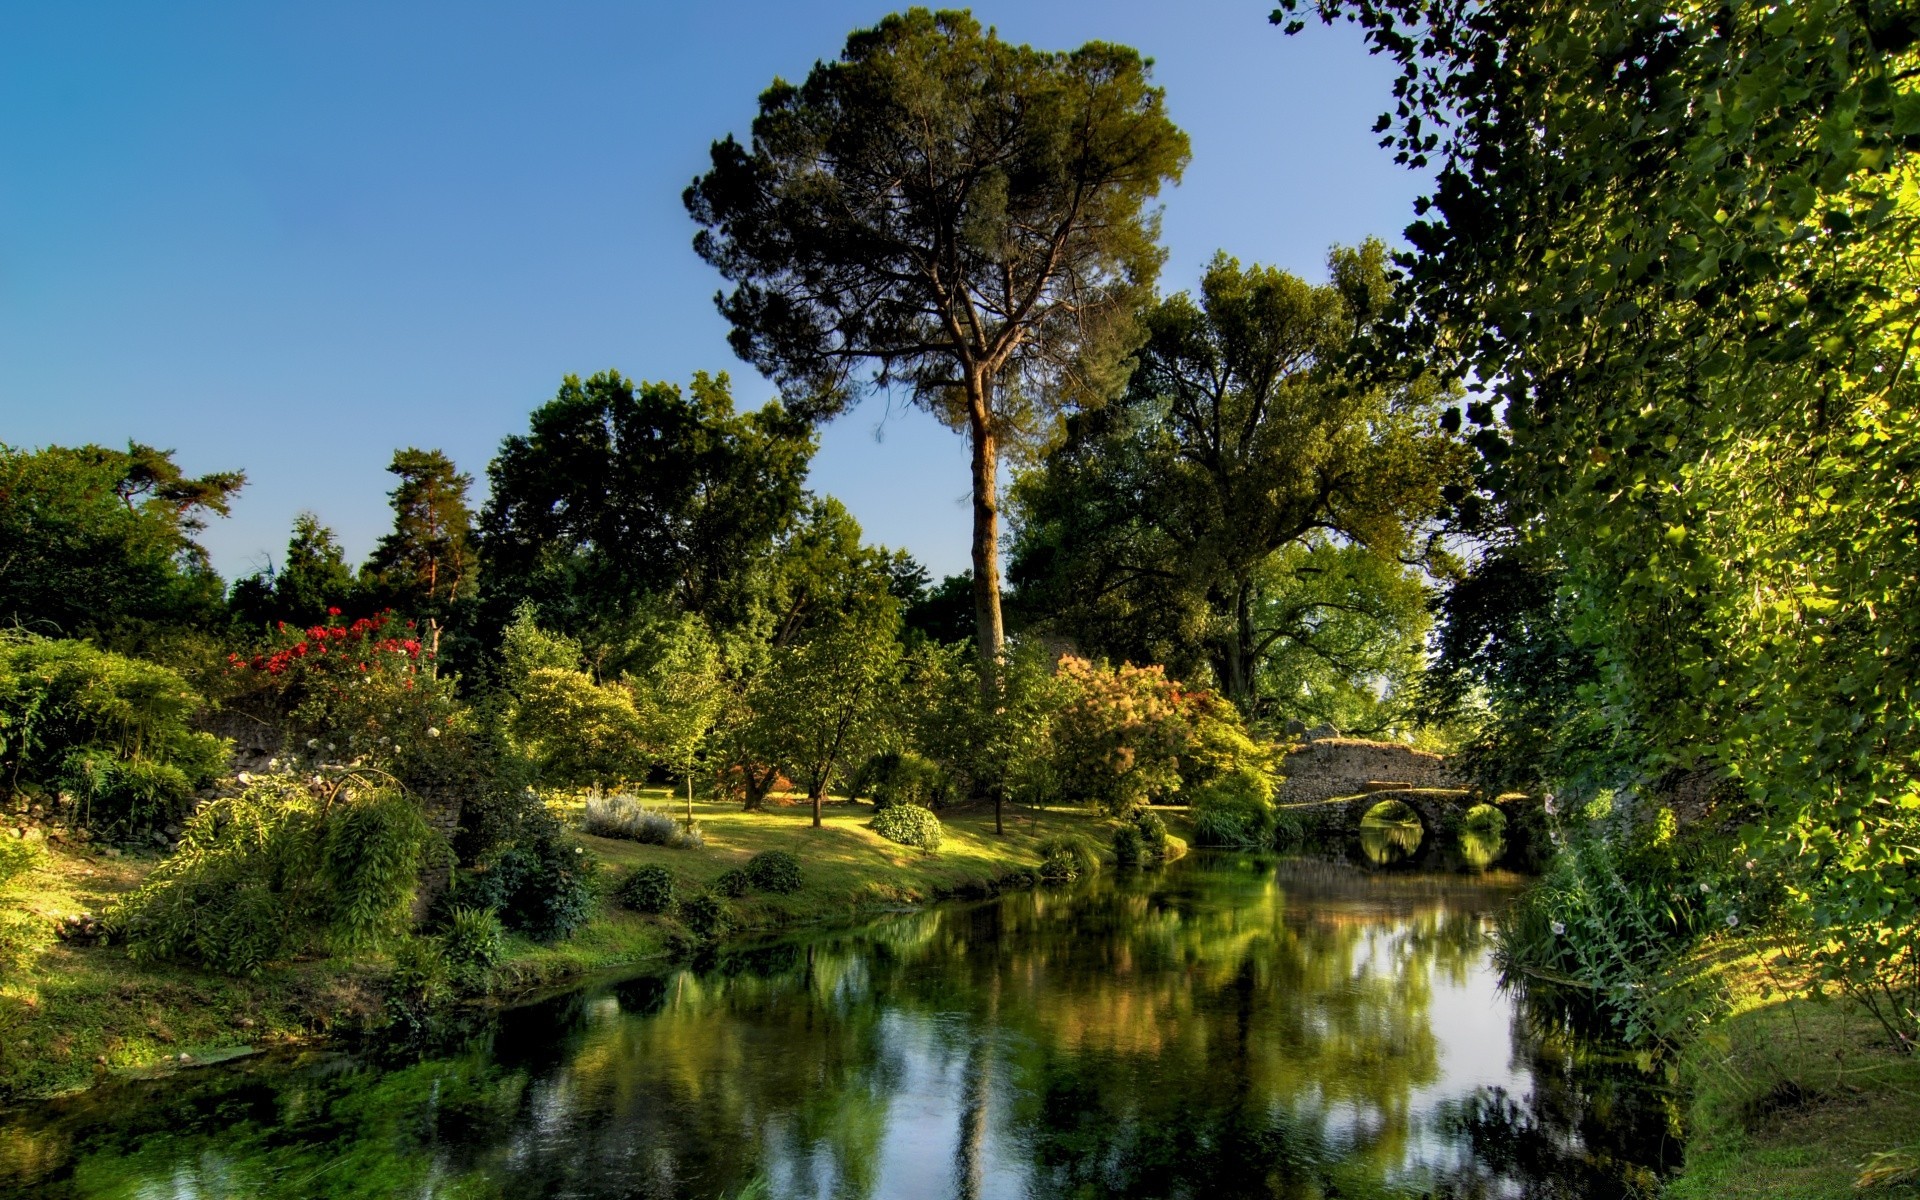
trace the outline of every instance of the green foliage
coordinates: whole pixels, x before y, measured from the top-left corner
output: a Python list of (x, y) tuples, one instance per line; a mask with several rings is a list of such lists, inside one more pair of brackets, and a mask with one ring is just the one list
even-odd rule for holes
[(1196, 843), (1202, 846), (1232, 848), (1266, 848), (1272, 844), (1274, 835), (1273, 778), (1254, 766), (1243, 766), (1224, 774), (1197, 789), (1191, 798)]
[(441, 941), (426, 937), (409, 937), (398, 944), (393, 957), (393, 967), (387, 982), (386, 1011), (390, 1022), (410, 1028), (417, 1033), (427, 1029), (433, 1013), (453, 999), (458, 974)]
[(1165, 858), (1168, 846), (1168, 835), (1165, 823), (1160, 815), (1148, 809), (1137, 809), (1130, 822), (1139, 834), (1142, 857), (1147, 861), (1158, 861)]
[(235, 618), (241, 626), (256, 630), (283, 622), (304, 628), (344, 609), (365, 612), (371, 605), (333, 529), (323, 524), (315, 513), (305, 510), (296, 516), (284, 558), (278, 569), (270, 567), (253, 576), (237, 580), (228, 599)]
[(1098, 873), (1101, 867), (1100, 856), (1088, 840), (1077, 835), (1059, 834), (1044, 838), (1035, 848), (1040, 858), (1039, 876), (1043, 881), (1053, 883), (1071, 882), (1082, 877)]
[(0, 639), (0, 785), (12, 790), (25, 785), (74, 797), (70, 819), (107, 833), (125, 833), (183, 817), (193, 791), (208, 784), (227, 763), (227, 746), (216, 737), (191, 730), (189, 721), (203, 700), (177, 673), (157, 665), (101, 650), (87, 643), (13, 636)]
[(466, 991), (484, 990), (491, 970), (502, 961), (506, 953), (506, 930), (496, 913), (488, 908), (461, 906), (453, 909), (440, 936), (442, 951), (456, 983)]
[(492, 851), (463, 876), (464, 893), (471, 902), (495, 911), (507, 927), (542, 941), (562, 940), (587, 921), (592, 914), (593, 888), (582, 848), (562, 836), (557, 824), (550, 818), (528, 820), (515, 840)]
[(588, 378), (567, 377), (554, 399), (532, 413), (528, 433), (507, 438), (488, 469), (489, 497), (480, 519), (482, 625), (500, 629), (523, 602), (535, 605), (543, 622), (595, 647), (654, 596), (723, 626), (745, 619), (759, 581), (743, 566), (759, 561), (801, 508), (805, 473), (814, 447), (810, 433), (777, 404), (737, 415), (725, 376), (696, 375), (688, 393), (671, 384), (634, 384), (613, 371)]
[(1365, 0), (1321, 5), (1325, 17), (1351, 16), (1401, 69), (1399, 110), (1381, 124), (1408, 163), (1435, 166), (1440, 180), (1404, 262), (1409, 311), (1383, 350), (1444, 361), (1448, 372), (1489, 382), (1464, 414), (1481, 455), (1478, 494), (1459, 496), (1462, 513), (1549, 594), (1529, 662), (1571, 644), (1575, 692), (1553, 710), (1495, 709), (1488, 724), (1514, 730), (1531, 717), (1546, 730), (1549, 780), (1591, 790), (1698, 766), (1722, 771), (1755, 806), (1751, 853), (1785, 869), (1826, 980), (1883, 1013), (1891, 1035), (1920, 1034), (1919, 761), (1920, 547), (1914, 540), (1920, 419), (1911, 361), (1920, 206), (1913, 138), (1920, 53), (1908, 8), (1821, 3), (1677, 9), (1647, 1), (1608, 6), (1562, 2), (1484, 10)]
[(349, 779), (320, 793), (285, 776), (254, 782), (241, 795), (204, 804), (187, 823), (176, 852), (106, 915), (107, 924), (136, 958), (187, 961), (231, 974), (256, 975), (268, 964), (311, 949), (366, 950), (385, 945), (405, 929), (420, 867), (436, 842), (414, 803), (396, 792)]
[(1130, 823), (1121, 825), (1114, 833), (1111, 844), (1111, 850), (1117, 864), (1124, 867), (1139, 865), (1145, 856), (1142, 837), (1139, 829)]
[(670, 913), (676, 907), (676, 886), (673, 876), (666, 868), (655, 865), (646, 865), (637, 868), (625, 877), (618, 889), (617, 898), (622, 905), (635, 911), (654, 914)]
[(724, 936), (732, 926), (732, 913), (724, 897), (709, 891), (694, 894), (681, 901), (679, 913), (681, 921), (698, 937), (711, 941)]
[(720, 895), (730, 898), (738, 898), (747, 894), (752, 889), (752, 882), (745, 871), (731, 867), (716, 878), (713, 885), (713, 890)]
[(862, 766), (848, 792), (856, 796), (863, 790), (871, 794), (876, 811), (898, 804), (909, 804), (931, 809), (948, 799), (950, 782), (940, 765), (916, 752), (892, 750), (874, 755)]
[(744, 872), (752, 886), (759, 891), (778, 894), (788, 894), (798, 891), (802, 885), (801, 863), (797, 857), (785, 850), (767, 850), (753, 855), (744, 868)]
[(1379, 683), (1402, 685), (1416, 675), (1427, 607), (1419, 573), (1401, 561), (1419, 554), (1446, 565), (1419, 539), (1442, 505), (1441, 487), (1465, 481), (1462, 447), (1436, 425), (1441, 389), (1416, 370), (1362, 383), (1351, 345), (1392, 308), (1384, 246), (1373, 241), (1330, 254), (1331, 282), (1315, 286), (1285, 272), (1217, 256), (1203, 278), (1199, 302), (1181, 293), (1146, 310), (1148, 338), (1123, 399), (1068, 421), (1065, 437), (1015, 489), (1022, 518), (1012, 571), (1026, 600), (1086, 650), (1124, 660), (1167, 664), (1190, 677), (1209, 672), (1243, 711), (1352, 720)]
[(991, 796), (998, 804), (1006, 799), (1035, 804), (1058, 798), (1060, 789), (1054, 734), (1056, 718), (1072, 694), (1068, 684), (1053, 673), (1054, 655), (1039, 641), (1016, 639), (995, 666), (993, 699), (984, 699), (968, 647), (920, 645), (910, 658), (901, 701), (906, 738), (918, 751), (938, 764), (956, 794)]
[(510, 701), (505, 727), (506, 742), (526, 761), (533, 777), (548, 786), (580, 786), (616, 783), (645, 776), (650, 758), (643, 740), (645, 731), (630, 687), (621, 682), (597, 683), (583, 671), (537, 667), (518, 683)]
[(878, 811), (871, 822), (873, 830), (884, 838), (903, 845), (913, 846), (930, 853), (938, 850), (944, 836), (939, 818), (930, 810), (912, 804), (897, 804)]
[(246, 477), (238, 471), (185, 477), (168, 452), (131, 442), (125, 452), (94, 445), (27, 451), (0, 444), (0, 625), (58, 637), (100, 636), (117, 646), (142, 640), (156, 631), (214, 624), (223, 589), (195, 538), (209, 513), (224, 516)]
[[(1066, 54), (1006, 44), (964, 12), (915, 9), (850, 35), (838, 60), (817, 63), (801, 86), (776, 81), (761, 97), (749, 147), (729, 136), (712, 147), (712, 169), (686, 190), (685, 203), (700, 228), (694, 248), (736, 287), (720, 300), (735, 350), (780, 383), (791, 403), (808, 417), (843, 411), (860, 389), (859, 365), (871, 363), (873, 383), (904, 382), (917, 402), (969, 437), (976, 488), (974, 562), (991, 566), (998, 556), (994, 476), (1001, 442), (1045, 429), (1047, 409), (1070, 399), (1103, 400), (1137, 340), (1133, 311), (1158, 270), (1157, 220), (1145, 207), (1164, 183), (1179, 179), (1189, 148), (1148, 79), (1148, 64), (1132, 49), (1097, 41)], [(1002, 641), (997, 567), (975, 591), (982, 671), (989, 671)]]
[(410, 447), (396, 450), (387, 470), (401, 481), (388, 496), (394, 512), (394, 529), (382, 538), (360, 573), (361, 584), (378, 606), (399, 609), (440, 627), (453, 613), (456, 605), (475, 596), (477, 557), (471, 534), (472, 514), (466, 498), (473, 478), (459, 471), (443, 451)]

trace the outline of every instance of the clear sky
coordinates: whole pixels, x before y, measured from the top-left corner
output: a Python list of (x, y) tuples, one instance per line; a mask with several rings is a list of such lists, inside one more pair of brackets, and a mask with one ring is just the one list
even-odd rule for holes
[[(680, 194), (719, 135), (747, 130), (759, 91), (778, 74), (793, 80), (890, 9), (879, 3), (418, 3), (171, 3), (0, 4), (0, 441), (17, 446), (136, 440), (173, 448), (189, 472), (244, 467), (250, 480), (230, 520), (216, 521), (204, 539), (229, 577), (278, 557), (296, 511), (316, 510), (359, 560), (388, 525), (386, 464), (396, 446), (441, 447), (482, 482), (491, 453), (568, 374), (616, 368), (632, 377), (684, 382), (696, 369), (731, 371), (742, 406), (762, 403), (772, 388), (732, 356), (711, 299), (721, 280), (693, 254)], [(1390, 71), (1345, 27), (1283, 37), (1259, 0), (1065, 0), (974, 6), (1006, 38), (1058, 50), (1095, 38), (1130, 43), (1152, 57), (1172, 115), (1191, 135), (1194, 156), (1182, 185), (1165, 196), (1166, 291), (1190, 288), (1215, 249), (1320, 278), (1327, 246), (1376, 234), (1397, 242), (1421, 180), (1393, 164), (1368, 130), (1389, 101)], [(963, 569), (968, 555), (964, 443), (926, 417), (872, 400), (827, 428), (811, 486), (847, 501), (871, 540), (908, 548), (938, 575)]]

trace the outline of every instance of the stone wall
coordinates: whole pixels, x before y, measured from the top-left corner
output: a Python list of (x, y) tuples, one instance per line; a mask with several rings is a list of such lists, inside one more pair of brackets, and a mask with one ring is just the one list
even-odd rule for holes
[(1413, 788), (1450, 788), (1467, 786), (1447, 768), (1444, 757), (1396, 743), (1351, 738), (1329, 737), (1307, 742), (1289, 752), (1281, 768), (1286, 775), (1275, 801), (1283, 805), (1316, 803), (1369, 791), (1369, 783), (1398, 784)]

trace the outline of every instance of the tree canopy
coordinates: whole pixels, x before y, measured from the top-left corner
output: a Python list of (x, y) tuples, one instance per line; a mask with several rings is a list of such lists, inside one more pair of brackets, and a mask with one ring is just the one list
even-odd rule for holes
[(1133, 316), (1161, 265), (1156, 215), (1145, 207), (1165, 183), (1177, 181), (1188, 156), (1187, 138), (1169, 121), (1144, 59), (1129, 48), (1093, 41), (1072, 52), (1044, 52), (1003, 42), (966, 13), (915, 8), (851, 35), (837, 61), (818, 63), (799, 86), (778, 80), (762, 94), (749, 148), (729, 136), (712, 146), (712, 168), (686, 191), (686, 205), (701, 228), (694, 246), (735, 288), (717, 297), (736, 352), (780, 381), (795, 412), (825, 417), (843, 410), (864, 386), (898, 385), (971, 442), (974, 498), (973, 573), (977, 642), (984, 665), (998, 655), (1003, 639), (999, 582), (997, 465), (1004, 443), (1042, 428), (1049, 408), (1111, 393), (1136, 339)]
[[(1384, 563), (1390, 592), (1415, 561), (1441, 565), (1428, 541), (1447, 483), (1463, 478), (1459, 446), (1437, 426), (1441, 390), (1416, 368), (1387, 380), (1362, 380), (1348, 370), (1352, 347), (1388, 309), (1392, 290), (1380, 242), (1330, 254), (1330, 282), (1315, 286), (1285, 272), (1215, 257), (1196, 300), (1183, 293), (1159, 302), (1145, 316), (1149, 336), (1123, 400), (1070, 420), (1065, 441), (1015, 490), (1021, 518), (1014, 570), (1023, 599), (1091, 650), (1190, 672), (1207, 669), (1249, 713), (1261, 707), (1262, 673), (1287, 649), (1353, 660), (1355, 619), (1367, 610), (1348, 589), (1298, 587), (1296, 572), (1346, 574), (1334, 555), (1280, 557), (1281, 550), (1358, 546)], [(1393, 618), (1380, 628), (1398, 646), (1420, 632)]]

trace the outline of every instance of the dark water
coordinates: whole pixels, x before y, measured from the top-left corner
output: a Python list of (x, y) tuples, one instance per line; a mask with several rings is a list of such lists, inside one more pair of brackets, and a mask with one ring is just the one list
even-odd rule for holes
[(260, 1060), (102, 1089), (0, 1118), (0, 1192), (59, 1197), (733, 1197), (1128, 1197), (1615, 1196), (1650, 1194), (1660, 1161), (1674, 1149), (1663, 1104), (1636, 1076), (1538, 1030), (1497, 984), (1489, 960), (1489, 925), (1513, 886), (1500, 878), (1370, 872), (1335, 864), (1226, 858), (1186, 861), (1157, 874), (1108, 877), (1073, 891), (1014, 894), (986, 904), (899, 915), (862, 928), (731, 954), (706, 967), (605, 985), (502, 1016), (487, 1032), (438, 1055), (399, 1061), (336, 1053)]

